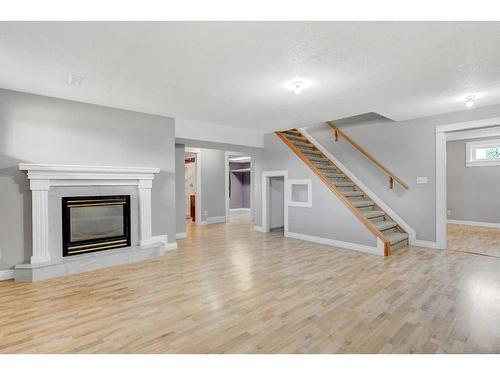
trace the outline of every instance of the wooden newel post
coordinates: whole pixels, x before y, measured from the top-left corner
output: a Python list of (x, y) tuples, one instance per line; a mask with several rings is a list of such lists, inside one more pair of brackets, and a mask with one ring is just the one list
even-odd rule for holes
[(338, 140), (338, 133), (337, 129), (334, 129), (334, 136), (336, 143)]
[(393, 189), (393, 185), (394, 181), (392, 176), (389, 176), (389, 188), (392, 189)]

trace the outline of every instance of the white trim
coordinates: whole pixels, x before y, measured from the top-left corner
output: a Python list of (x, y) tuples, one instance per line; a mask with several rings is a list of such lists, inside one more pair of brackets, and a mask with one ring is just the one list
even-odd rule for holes
[(288, 207), (287, 203), (289, 199), (288, 194), (286, 187), (288, 183), (288, 170), (276, 170), (272, 171), (266, 171), (262, 172), (262, 177), (261, 184), (262, 194), (261, 198), (262, 208), (262, 228), (265, 233), (270, 231), (268, 220), (268, 206), (269, 202), (268, 195), (268, 181), (270, 177), (284, 177), (284, 233), (286, 237), (288, 230)]
[(249, 208), (232, 208), (234, 209), (229, 209), (229, 212), (241, 212), (245, 211), (247, 212), (252, 210)]
[(14, 277), (14, 271), (13, 269), (10, 269), (6, 270), (0, 270), (0, 281), (5, 280), (13, 279)]
[(225, 223), (226, 221), (226, 216), (221, 216), (217, 217), (207, 217), (205, 222), (203, 223), (209, 224), (207, 225), (212, 224)]
[(306, 129), (301, 128), (299, 129), (306, 138), (319, 150), (340, 167), (345, 174), (358, 186), (384, 211), (400, 226), (409, 234), (409, 243), (412, 244), (416, 241), (416, 231), (408, 224), (389, 206), (370, 189), (355, 175), (320, 143), (315, 138), (310, 135)]
[(20, 163), (19, 169), (27, 172), (27, 176), (30, 182), (30, 189), (32, 193), (32, 249), (31, 264), (50, 263), (49, 240), (49, 225), (48, 192), (52, 186), (93, 186), (97, 185), (116, 186), (130, 185), (138, 187), (139, 195), (139, 220), (140, 244), (144, 245), (154, 243), (151, 233), (151, 193), (153, 176), (159, 172), (160, 168), (149, 168), (127, 167), (68, 165), (58, 164), (32, 164)]
[(147, 174), (149, 175), (159, 173), (159, 168), (141, 167), (117, 166), (100, 166), (78, 165), (52, 164), (37, 164), (19, 163), (19, 169), (31, 172), (64, 173), (63, 172), (92, 174), (93, 173), (108, 173), (117, 174), (123, 173), (128, 175), (135, 174)]
[(174, 250), (178, 248), (178, 246), (177, 242), (173, 242), (171, 243), (167, 243), (165, 247), (165, 251), (169, 251)]
[[(475, 159), (475, 150), (478, 148), (494, 147), (496, 148), (500, 147), (500, 139), (496, 138), (497, 139), (491, 139), (478, 141), (474, 141), (466, 142), (466, 167), (494, 166), (500, 166), (500, 159), (494, 159), (490, 160), (486, 159)], [(448, 142), (448, 136), (447, 139)]]
[(447, 198), (446, 162), (446, 133), (438, 132), (436, 127), (436, 132), (435, 139), (436, 143), (435, 147), (436, 161), (436, 233), (436, 240), (437, 248), (444, 249), (447, 247), (447, 230), (446, 226), (447, 214), (447, 208), (446, 206)]
[(466, 131), (450, 132), (447, 136), (447, 141), (454, 141), (459, 140), (472, 139), (490, 137), (496, 137), (500, 136), (500, 126), (496, 126), (498, 127), (483, 128)]
[(153, 236), (150, 241), (149, 240), (147, 244), (141, 244), (141, 246), (147, 246), (158, 243), (162, 243), (164, 247), (164, 250), (167, 251), (177, 249), (177, 242), (173, 242), (169, 243), (168, 240), (168, 235), (156, 235), (158, 236)]
[(436, 246), (441, 249), (445, 249), (447, 245), (447, 209), (446, 204), (447, 200), (447, 196), (446, 144), (448, 136), (448, 132), (460, 131), (470, 129), (476, 129), (499, 126), (500, 122), (500, 117), (485, 119), (437, 126), (435, 130), (436, 164), (436, 213)]
[(436, 133), (443, 133), (463, 130), (470, 129), (474, 129), (492, 127), (500, 125), (500, 117), (496, 117), (494, 118), (490, 118), (486, 119), (469, 121), (437, 126), (436, 129)]
[(414, 240), (411, 244), (411, 246), (422, 247), (436, 249), (442, 249), (438, 244), (438, 243), (434, 241), (420, 240)]
[(284, 237), (288, 237), (300, 240), (322, 244), (355, 251), (367, 253), (375, 255), (384, 256), (384, 249), (379, 247), (358, 244), (325, 238), (298, 233), (292, 232), (287, 232)]
[(447, 220), (448, 225), (449, 224), (453, 224), (464, 225), (475, 226), (491, 228), (500, 228), (500, 223), (484, 222), (473, 221), (459, 220)]
[(187, 237), (187, 233), (185, 232), (181, 232), (183, 233), (176, 233), (176, 239), (182, 239)]
[[(303, 207), (312, 208), (312, 183), (311, 179), (292, 179), (294, 180), (289, 179), (286, 188), (288, 191), (287, 195), (289, 199), (286, 203), (288, 206), (299, 207)], [(292, 191), (293, 185), (307, 185), (307, 201), (292, 201)]]
[(153, 244), (162, 243), (163, 243), (164, 246), (166, 246), (168, 242), (168, 235), (158, 235), (156, 236), (152, 236), (150, 239), (146, 240), (141, 240), (139, 243), (140, 246), (149, 246)]

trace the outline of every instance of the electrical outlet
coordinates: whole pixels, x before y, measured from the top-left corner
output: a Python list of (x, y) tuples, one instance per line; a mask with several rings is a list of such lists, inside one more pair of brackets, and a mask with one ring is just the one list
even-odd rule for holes
[(206, 218), (207, 216), (208, 218), (208, 211), (206, 211), (204, 213)]
[(451, 210), (447, 210), (447, 215), (450, 216), (451, 214)]

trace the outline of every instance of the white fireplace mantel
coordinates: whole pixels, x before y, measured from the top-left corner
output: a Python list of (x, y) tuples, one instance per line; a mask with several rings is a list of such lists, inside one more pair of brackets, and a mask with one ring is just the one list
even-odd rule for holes
[(110, 186), (114, 185), (125, 186), (137, 186), (139, 190), (139, 208), (140, 246), (147, 245), (153, 243), (151, 225), (151, 194), (152, 182), (155, 174), (159, 173), (159, 168), (124, 167), (102, 166), (65, 165), (57, 164), (29, 164), (23, 163), (19, 165), (19, 169), (27, 172), (27, 176), (30, 181), (30, 188), (32, 192), (32, 231), (33, 251), (30, 264), (38, 264), (50, 262), (49, 241), (49, 231), (48, 192), (52, 186)]

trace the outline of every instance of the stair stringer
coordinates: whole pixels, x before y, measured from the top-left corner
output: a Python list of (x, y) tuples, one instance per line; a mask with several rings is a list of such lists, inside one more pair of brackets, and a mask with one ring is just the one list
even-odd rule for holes
[[(299, 160), (303, 161), (308, 169), (318, 178), (322, 181), (324, 186), (333, 193), (338, 200), (347, 210), (353, 214), (359, 224), (373, 234), (376, 241), (376, 245), (372, 247), (372, 251), (365, 251), (371, 253), (384, 256), (390, 255), (391, 244), (381, 231), (371, 224), (370, 220), (363, 215), (361, 211), (352, 205), (347, 197), (342, 194), (338, 187), (330, 181), (328, 179), (311, 160), (304, 156), (298, 148), (280, 132), (275, 132), (278, 138), (282, 140), (285, 145), (297, 156)], [(337, 243), (327, 243), (319, 240), (325, 240), (317, 238), (319, 239), (313, 242), (329, 244), (333, 246), (341, 247), (360, 251), (364, 251), (351, 246), (342, 246), (341, 241), (333, 240)], [(305, 238), (294, 237), (300, 239), (309, 240)], [(357, 245), (353, 243), (349, 243), (352, 245)], [(329, 240), (326, 242), (333, 242)]]
[(385, 212), (405, 231), (409, 234), (408, 242), (412, 245), (417, 245), (416, 235), (416, 231), (407, 223), (389, 206), (368, 187), (354, 174), (339, 160), (319, 142), (314, 137), (309, 134), (306, 128), (297, 128), (312, 144), (335, 164), (360, 188)]

